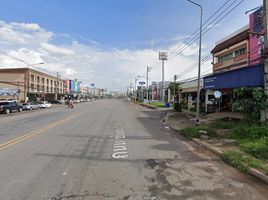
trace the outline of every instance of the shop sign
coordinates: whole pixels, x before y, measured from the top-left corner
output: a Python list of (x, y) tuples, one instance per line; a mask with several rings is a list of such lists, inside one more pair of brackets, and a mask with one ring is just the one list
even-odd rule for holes
[(257, 64), (259, 65), (251, 66), (247, 67), (222, 73), (209, 76), (204, 78), (204, 89), (208, 90), (211, 89), (222, 89), (227, 88), (229, 89), (241, 87), (254, 87), (263, 86), (264, 78), (264, 65), (262, 64)]
[(217, 99), (221, 98), (222, 94), (220, 91), (215, 91), (214, 93), (214, 97)]

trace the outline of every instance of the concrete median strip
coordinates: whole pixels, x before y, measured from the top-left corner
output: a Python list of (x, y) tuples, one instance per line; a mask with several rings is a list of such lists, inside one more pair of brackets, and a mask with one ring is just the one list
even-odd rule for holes
[(44, 131), (59, 125), (68, 121), (78, 116), (80, 114), (76, 114), (72, 116), (67, 118), (63, 119), (60, 120), (47, 125), (43, 127), (30, 132), (21, 136), (10, 140), (4, 143), (0, 144), (0, 150), (3, 150), (14, 145), (23, 141), (27, 139), (35, 136), (44, 132)]

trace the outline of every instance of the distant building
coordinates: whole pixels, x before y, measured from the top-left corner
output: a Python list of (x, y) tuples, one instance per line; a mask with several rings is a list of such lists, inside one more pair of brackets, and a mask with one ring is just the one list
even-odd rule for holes
[[(56, 77), (40, 71), (34, 69), (28, 68), (9, 68), (7, 69), (0, 69), (0, 94), (0, 99), (10, 99), (10, 98), (25, 102), (28, 101), (45, 100), (49, 100), (60, 99), (61, 96), (64, 96), (64, 81)], [(1, 92), (2, 91), (6, 91), (8, 90), (13, 91), (8, 93)], [(16, 95), (13, 90), (18, 90)], [(15, 95), (10, 95), (11, 93)]]

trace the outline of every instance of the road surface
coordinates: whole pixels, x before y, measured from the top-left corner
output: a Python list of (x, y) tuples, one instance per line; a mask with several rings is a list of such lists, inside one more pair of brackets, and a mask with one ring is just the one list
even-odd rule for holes
[(268, 200), (268, 187), (254, 178), (240, 173), (222, 162), (218, 157), (196, 145), (176, 135), (173, 131), (165, 127), (159, 123), (160, 117), (159, 113), (127, 102), (107, 99), (76, 105), (74, 109), (68, 109), (63, 106), (46, 110), (15, 114), (10, 116), (0, 115), (0, 199), (6, 200), (13, 199), (19, 200), (38, 199), (55, 199), (126, 200), (187, 199), (210, 200), (214, 199), (233, 200)]

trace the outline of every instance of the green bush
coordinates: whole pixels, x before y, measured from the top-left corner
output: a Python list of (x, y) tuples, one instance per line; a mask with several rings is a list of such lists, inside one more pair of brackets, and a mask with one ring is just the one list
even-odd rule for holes
[(242, 124), (240, 125), (239, 125), (233, 129), (232, 128), (231, 135), (232, 137), (239, 140), (243, 139), (247, 139), (256, 140), (260, 139), (264, 137), (268, 137), (268, 129), (266, 126), (258, 125), (251, 125), (251, 126), (247, 124)]
[(217, 136), (216, 131), (214, 129), (206, 127), (198, 126), (199, 127), (193, 126), (195, 127), (190, 127), (182, 129), (181, 131), (182, 135), (183, 135), (188, 138), (198, 138), (203, 134), (198, 132), (200, 131), (198, 130), (202, 130), (207, 131), (207, 135), (211, 137), (213, 137)]
[(246, 131), (247, 137), (247, 138), (254, 139), (259, 139), (263, 137), (268, 137), (268, 128), (263, 126), (256, 126), (256, 125), (251, 127)]
[(258, 140), (254, 141), (245, 140), (240, 142), (239, 147), (245, 152), (253, 156), (261, 159), (265, 159), (268, 160), (268, 137), (266, 137)]
[(238, 126), (234, 128), (231, 130), (231, 137), (235, 139), (239, 139), (237, 140), (245, 138), (246, 136), (247, 127), (245, 126)]
[(243, 172), (247, 172), (249, 167), (251, 168), (255, 168), (260, 170), (266, 174), (268, 173), (268, 168), (262, 161), (255, 158), (251, 156), (244, 153), (232, 151), (228, 152), (225, 152), (223, 155), (223, 160), (228, 163), (232, 166)]
[(182, 108), (180, 104), (179, 103), (175, 103), (174, 106), (174, 110), (178, 112), (181, 112), (182, 110)]

